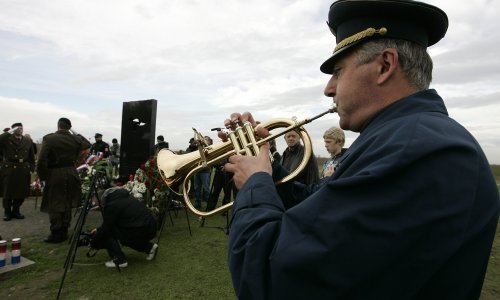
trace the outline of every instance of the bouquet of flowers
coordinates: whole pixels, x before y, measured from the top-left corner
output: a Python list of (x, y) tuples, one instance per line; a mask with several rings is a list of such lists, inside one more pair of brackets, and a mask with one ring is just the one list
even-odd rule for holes
[(42, 194), (42, 187), (41, 182), (39, 177), (37, 176), (35, 180), (35, 181), (32, 182), (30, 186), (30, 192), (31, 196), (41, 196)]
[(123, 187), (129, 191), (133, 196), (139, 200), (143, 201), (147, 200), (148, 196), (149, 189), (147, 188), (146, 184), (150, 184), (145, 180), (147, 179), (145, 173), (143, 169), (140, 168), (136, 171), (135, 175), (130, 175), (130, 179)]
[(122, 186), (129, 191), (136, 198), (140, 201), (143, 201), (149, 208), (158, 213), (166, 207), (166, 204), (169, 200), (170, 190), (163, 182), (155, 161), (155, 157), (151, 157), (136, 170), (135, 174), (131, 174), (129, 177), (129, 181)]
[(77, 170), (79, 173), (82, 184), (82, 192), (85, 196), (89, 192), (90, 188), (90, 178), (89, 174), (92, 174), (93, 169), (94, 170), (105, 175), (101, 177), (102, 182), (97, 183), (101, 187), (109, 187), (112, 182), (112, 178), (111, 165), (109, 159), (103, 158), (102, 152), (96, 155), (90, 155), (86, 157), (82, 164), (77, 167)]

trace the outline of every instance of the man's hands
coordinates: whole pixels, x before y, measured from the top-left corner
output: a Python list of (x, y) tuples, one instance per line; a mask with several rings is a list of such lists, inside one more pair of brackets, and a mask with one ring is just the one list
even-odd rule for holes
[[(258, 156), (254, 156), (234, 155), (228, 158), (228, 162), (224, 166), (225, 170), (234, 174), (233, 179), (236, 186), (239, 190), (244, 185), (250, 176), (258, 172), (265, 172), (272, 175), (272, 168), (269, 156), (269, 143), (265, 143), (260, 148), (260, 152)], [(265, 137), (270, 134), (267, 129), (256, 125), (258, 125), (249, 111), (242, 114), (236, 113), (231, 114), (230, 119), (226, 119), (224, 123), (225, 127), (230, 130), (235, 130), (238, 126), (242, 126), (246, 122), (250, 122), (254, 128), (256, 135), (260, 137)], [(227, 139), (227, 135), (224, 131), (219, 131), (218, 136), (225, 141)]]

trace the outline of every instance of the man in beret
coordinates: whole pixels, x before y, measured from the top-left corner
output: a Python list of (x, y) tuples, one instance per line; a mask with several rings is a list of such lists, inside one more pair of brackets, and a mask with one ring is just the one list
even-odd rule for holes
[(57, 131), (44, 136), (38, 157), (37, 170), (40, 179), (45, 182), (41, 207), (41, 211), (48, 212), (50, 223), (50, 234), (44, 241), (48, 243), (61, 243), (67, 239), (68, 229), (70, 225), (72, 209), (80, 204), (82, 196), (80, 179), (75, 166), (76, 161), (81, 151), (90, 147), (90, 142), (82, 136), (71, 130), (72, 126), (71, 121), (66, 118), (60, 118), (57, 123)]
[(31, 139), (23, 135), (23, 127), (22, 123), (13, 123), (10, 130), (6, 131), (0, 135), (0, 150), (2, 157), (0, 179), (1, 188), (3, 199), (4, 216), (3, 221), (9, 221), (13, 218), (18, 219), (24, 219), (24, 215), (21, 215), (20, 208), (25, 198), (29, 196), (31, 179), (31, 172), (34, 171), (35, 163), (35, 157), (33, 149), (33, 143)]
[[(321, 65), (321, 71), (332, 75), (323, 92), (336, 103), (341, 129), (361, 133), (341, 159), (336, 170), (319, 189), (287, 211), (273, 181), (275, 174), (268, 157), (268, 144), (262, 145), (259, 156), (232, 155), (224, 168), (233, 174), (236, 185), (240, 189), (234, 205), (228, 252), (229, 267), (237, 297), (243, 299), (477, 299), (480, 294), (498, 221), (499, 195), (489, 164), (479, 144), (466, 129), (449, 117), (443, 101), (435, 89), (429, 89), (432, 76), (432, 61), (426, 49), (444, 37), (448, 26), (448, 16), (439, 8), (422, 2), (403, 0), (342, 0), (332, 3), (327, 21), (337, 42), (332, 56)], [(255, 126), (256, 122), (250, 113), (234, 114), (224, 123), (231, 126), (248, 120)], [(259, 135), (264, 136), (267, 130), (259, 129)]]
[(103, 153), (103, 157), (105, 158), (109, 157), (111, 153), (109, 144), (103, 141), (102, 137), (104, 136), (100, 133), (96, 133), (94, 137), (96, 142), (91, 146), (90, 150), (91, 154), (97, 155), (99, 152)]

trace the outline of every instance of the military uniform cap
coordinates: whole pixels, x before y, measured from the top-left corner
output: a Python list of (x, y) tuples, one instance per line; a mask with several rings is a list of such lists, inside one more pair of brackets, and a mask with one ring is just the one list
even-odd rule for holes
[(337, 44), (331, 57), (321, 65), (320, 70), (327, 74), (332, 74), (335, 62), (350, 49), (364, 42), (378, 38), (402, 39), (414, 42), (424, 47), (432, 46), (445, 36), (448, 26), (448, 19), (446, 13), (432, 5), (416, 1), (406, 0), (338, 0), (331, 5), (328, 18), (328, 26), (335, 37)]
[(22, 127), (23, 126), (22, 123), (18, 122), (13, 124), (12, 124), (11, 128), (14, 129), (12, 128), (18, 127)]
[(99, 133), (96, 133), (94, 137), (97, 138), (98, 137), (102, 137), (103, 135)]
[(59, 123), (63, 123), (70, 127), (72, 126), (71, 121), (67, 118), (63, 117), (59, 119), (58, 122)]

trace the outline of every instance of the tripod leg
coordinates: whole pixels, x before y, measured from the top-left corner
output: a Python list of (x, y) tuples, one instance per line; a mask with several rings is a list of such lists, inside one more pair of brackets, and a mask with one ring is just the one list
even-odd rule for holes
[[(170, 206), (170, 199), (169, 197), (168, 203), (164, 208), (162, 212), (161, 213), (160, 222), (160, 229), (158, 234), (157, 243), (158, 245), (164, 226), (166, 222), (166, 215), (168, 211), (168, 207)], [(169, 214), (170, 216), (170, 213)], [(171, 216), (170, 217), (171, 219)]]
[(95, 186), (97, 174), (94, 174), (90, 182), (90, 189), (85, 200), (84, 204), (81, 209), (80, 214), (75, 224), (74, 230), (71, 237), (71, 241), (67, 256), (64, 265), (64, 271), (59, 288), (57, 299), (59, 299), (61, 293), (65, 278), (69, 269), (72, 268), (74, 260), (76, 256), (76, 252), (79, 238), (89, 210), (91, 206), (91, 200), (93, 195), (96, 191), (97, 187)]
[(75, 228), (71, 239), (71, 243), (68, 252), (64, 265), (64, 272), (61, 281), (57, 297), (59, 300), (60, 295), (64, 282), (66, 276), (69, 269), (72, 267), (76, 254), (78, 240), (81, 233), (81, 229), (83, 228), (85, 217), (81, 215), (88, 213), (86, 206), (81, 210), (80, 215), (76, 224), (75, 223)]
[(184, 207), (185, 212), (188, 225), (190, 236), (192, 236), (192, 232), (191, 230), (189, 218), (187, 208), (185, 204)]

